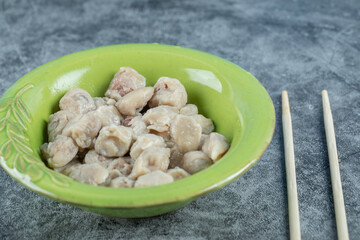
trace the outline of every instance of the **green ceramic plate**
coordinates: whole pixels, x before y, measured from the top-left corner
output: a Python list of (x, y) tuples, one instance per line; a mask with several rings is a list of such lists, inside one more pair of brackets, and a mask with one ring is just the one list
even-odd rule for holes
[[(252, 75), (234, 64), (210, 54), (194, 50), (173, 46), (154, 44), (126, 44), (101, 47), (71, 54), (55, 60), (37, 68), (23, 77), (7, 90), (0, 100), (0, 164), (16, 180), (31, 190), (56, 200), (75, 205), (87, 210), (107, 215), (122, 217), (143, 217), (161, 214), (178, 208), (202, 195), (228, 184), (249, 169), (260, 157), (270, 142), (274, 131), (275, 115), (273, 104), (265, 89)], [(166, 76), (179, 79), (188, 91), (189, 102), (197, 105), (200, 112), (214, 121), (216, 129), (230, 140), (231, 146), (226, 155), (214, 165), (192, 176), (170, 184), (154, 187), (135, 189), (118, 189), (88, 185), (76, 182), (66, 176), (56, 173), (45, 166), (40, 157), (39, 146), (45, 141), (47, 120), (50, 114), (58, 110), (58, 102), (65, 92), (72, 88), (77, 87), (85, 89), (93, 96), (103, 96), (113, 76), (120, 66), (130, 66), (147, 78), (147, 85), (153, 85), (159, 77)]]

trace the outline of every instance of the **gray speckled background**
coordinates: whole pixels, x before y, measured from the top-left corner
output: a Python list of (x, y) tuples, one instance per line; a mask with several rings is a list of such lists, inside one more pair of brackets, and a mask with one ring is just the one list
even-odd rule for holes
[(0, 0), (0, 94), (22, 76), (36, 67), (56, 58), (77, 51), (109, 44), (137, 42), (154, 42), (184, 46), (209, 52), (234, 62), (255, 75), (269, 92), (274, 102), (278, 118), (273, 141), (259, 162), (239, 179), (219, 190), (207, 195), (176, 211), (157, 217), (145, 219), (116, 219), (89, 213), (74, 207), (53, 201), (27, 190), (0, 169), (0, 239), (136, 239), (140, 238), (165, 239), (287, 239), (289, 234), (282, 132), (280, 113), (280, 94), (285, 88), (289, 91), (293, 121), (302, 239), (336, 239), (335, 221), (325, 138), (322, 120), (321, 89), (328, 89), (334, 117), (350, 238), (358, 239), (360, 235), (360, 114), (360, 2), (339, 0), (327, 1), (231, 1), (99, 1), (24, 1)]

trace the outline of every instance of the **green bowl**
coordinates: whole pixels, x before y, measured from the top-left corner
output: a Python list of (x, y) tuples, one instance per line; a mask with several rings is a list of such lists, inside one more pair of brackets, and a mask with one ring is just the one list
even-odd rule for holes
[[(20, 79), (6, 91), (0, 100), (0, 163), (7, 173), (26, 187), (38, 193), (61, 202), (71, 204), (87, 210), (105, 215), (130, 218), (154, 216), (174, 210), (192, 201), (200, 196), (226, 185), (244, 173), (261, 157), (271, 140), (275, 126), (275, 112), (271, 99), (261, 84), (249, 73), (233, 63), (207, 53), (175, 46), (152, 44), (124, 44), (96, 48), (67, 55), (37, 68)], [(58, 110), (58, 103), (63, 94), (70, 89), (76, 87), (85, 89), (93, 96), (103, 96), (113, 76), (121, 66), (130, 66), (147, 78), (147, 85), (153, 85), (159, 77), (166, 76), (179, 79), (186, 88), (189, 98), (189, 102), (197, 105), (200, 112), (214, 121), (217, 132), (226, 136), (231, 143), (231, 147), (223, 158), (208, 168), (189, 177), (172, 183), (154, 187), (129, 189), (118, 189), (88, 185), (77, 182), (46, 167), (40, 156), (39, 147), (46, 139), (46, 129), (49, 115)]]

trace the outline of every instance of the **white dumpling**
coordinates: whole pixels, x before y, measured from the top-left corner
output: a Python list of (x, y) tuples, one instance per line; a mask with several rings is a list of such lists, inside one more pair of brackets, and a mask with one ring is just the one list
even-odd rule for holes
[(78, 151), (78, 147), (74, 144), (74, 140), (66, 136), (58, 135), (53, 142), (42, 144), (41, 149), (42, 153), (48, 164), (51, 168), (59, 168), (64, 166), (74, 159)]
[(156, 186), (173, 182), (174, 180), (172, 176), (171, 175), (159, 170), (157, 170), (152, 172), (151, 172), (139, 177), (136, 182), (135, 181), (134, 187), (138, 188), (141, 187), (147, 187)]
[(134, 186), (135, 181), (126, 177), (120, 176), (116, 178), (112, 179), (109, 186), (115, 188), (130, 188)]
[(186, 115), (190, 115), (189, 116), (198, 114), (198, 109), (196, 105), (192, 104), (186, 104), (185, 106), (180, 109), (180, 114)]
[(169, 163), (170, 151), (168, 148), (152, 147), (142, 152), (136, 160), (133, 167), (130, 177), (133, 179), (135, 179), (140, 176), (156, 170), (166, 171), (168, 169)]
[(104, 167), (106, 167), (111, 163), (113, 159), (111, 158), (106, 157), (99, 154), (94, 150), (91, 150), (87, 152), (83, 160), (83, 163), (86, 164), (97, 163)]
[(120, 112), (124, 115), (128, 115), (132, 116), (141, 111), (142, 109), (148, 102), (151, 98), (154, 92), (154, 88), (152, 87), (143, 87), (145, 88), (140, 88), (133, 91), (127, 94), (123, 97), (117, 101), (115, 105)]
[(230, 146), (228, 140), (222, 135), (218, 133), (213, 132), (206, 138), (204, 144), (202, 148), (202, 151), (208, 155), (214, 162), (218, 160), (226, 153)]
[(61, 110), (49, 116), (48, 131), (48, 138), (49, 142), (50, 142), (54, 141), (56, 137), (62, 133), (62, 131), (66, 125), (70, 120), (74, 118), (75, 114), (68, 111), (62, 110)]
[(98, 107), (95, 112), (96, 112), (98, 118), (101, 122), (103, 127), (106, 126), (113, 124), (117, 125), (121, 125), (120, 124), (123, 119), (122, 115), (120, 113), (115, 106), (111, 105), (104, 105), (99, 107)]
[(87, 164), (73, 165), (75, 166), (69, 168), (63, 172), (64, 174), (77, 181), (83, 183), (85, 183), (93, 185), (99, 185), (104, 183), (108, 177), (109, 173), (104, 167), (97, 163), (90, 163), (92, 164)]
[(82, 89), (78, 88), (74, 88), (70, 90), (61, 98), (59, 105), (61, 110), (66, 110), (73, 113), (78, 114), (83, 114), (96, 109), (96, 106), (93, 99), (90, 95), (89, 93)]
[(126, 161), (128, 160), (124, 158), (118, 158), (113, 160), (112, 160), (108, 166), (107, 165), (107, 169), (110, 171), (113, 170), (117, 170), (124, 176), (128, 176), (131, 172), (133, 166), (133, 162)]
[(214, 129), (214, 125), (211, 119), (207, 118), (200, 114), (192, 115), (192, 116), (195, 120), (195, 121), (201, 125), (203, 135), (204, 134), (210, 134)]
[(130, 147), (132, 140), (132, 129), (127, 127), (121, 126), (111, 125), (102, 128), (96, 140), (95, 145), (95, 151), (100, 154), (107, 157), (121, 157), (125, 155), (128, 151)]
[(170, 132), (172, 140), (176, 143), (179, 149), (182, 153), (185, 153), (190, 151), (197, 150), (201, 139), (201, 134), (202, 130), (200, 124), (197, 123), (192, 117), (184, 115), (177, 115), (175, 119), (172, 123), (171, 125)]
[(72, 137), (75, 142), (79, 147), (83, 148), (87, 148), (91, 146), (94, 139), (97, 135), (102, 125), (101, 121), (98, 119), (97, 114), (93, 111), (83, 115), (78, 115), (70, 121), (69, 122), (65, 127), (62, 132), (63, 135), (70, 137)]
[(123, 121), (123, 125), (129, 127), (131, 127), (133, 130), (133, 140), (136, 141), (139, 136), (146, 134), (149, 132), (146, 125), (141, 116), (129, 116)]
[(160, 77), (154, 86), (155, 90), (154, 96), (152, 98), (149, 103), (150, 107), (155, 107), (161, 105), (166, 105), (173, 106), (179, 109), (183, 107), (186, 104), (187, 100), (187, 95), (186, 91), (184, 87), (179, 80), (172, 78), (164, 77)]
[(129, 67), (121, 67), (120, 69), (115, 75), (110, 84), (108, 89), (105, 94), (106, 97), (112, 98), (116, 100), (120, 100), (119, 99), (127, 94), (132, 91), (140, 88), (145, 87), (145, 78), (136, 71), (133, 69)]
[(167, 173), (173, 177), (174, 181), (176, 181), (189, 176), (191, 175), (183, 169), (179, 167), (176, 167), (172, 169), (168, 169), (167, 172)]
[(157, 136), (153, 134), (146, 134), (139, 136), (136, 140), (131, 147), (130, 151), (130, 155), (133, 159), (137, 159), (142, 152), (152, 147), (165, 147), (165, 143), (162, 137)]
[(202, 170), (212, 165), (213, 163), (212, 161), (204, 152), (200, 151), (192, 151), (187, 153), (183, 156), (181, 167), (185, 170), (191, 174), (193, 174)]
[(160, 135), (162, 136), (167, 136), (169, 133), (169, 128), (171, 124), (171, 123), (178, 114), (179, 112), (177, 108), (169, 106), (164, 105), (156, 107), (152, 108), (151, 108), (144, 114), (142, 118), (148, 127), (146, 128), (152, 133), (157, 134), (164, 133)]

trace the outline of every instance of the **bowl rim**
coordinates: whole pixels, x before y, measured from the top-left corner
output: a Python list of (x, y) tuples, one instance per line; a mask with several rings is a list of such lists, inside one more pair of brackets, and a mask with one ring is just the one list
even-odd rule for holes
[[(149, 201), (129, 201), (129, 198), (125, 201), (115, 198), (109, 198), (106, 203), (97, 199), (93, 201), (80, 196), (79, 193), (72, 194), (71, 190), (64, 195), (55, 194), (51, 191), (51, 187), (47, 188), (43, 186), (39, 186), (39, 182), (33, 182), (28, 176), (17, 171), (16, 167), (11, 169), (7, 165), (4, 156), (0, 153), (0, 164), (7, 173), (24, 186), (40, 194), (48, 197), (57, 200), (81, 206), (88, 206), (114, 208), (122, 207), (125, 208), (152, 206), (167, 204), (193, 199), (219, 188), (233, 181), (245, 172), (258, 161), (272, 140), (275, 128), (275, 109), (271, 98), (265, 89), (255, 77), (237, 65), (231, 62), (212, 54), (194, 49), (177, 46), (161, 44), (137, 43), (129, 43), (127, 44), (119, 44), (103, 46), (80, 51), (69, 54), (53, 60), (44, 64), (29, 72), (18, 80), (5, 92), (1, 98), (8, 97), (12, 88), (19, 85), (36, 73), (39, 73), (50, 66), (75, 57), (85, 56), (94, 53), (113, 49), (132, 48), (137, 50), (142, 49), (146, 49), (166, 51), (177, 51), (182, 54), (191, 54), (203, 59), (215, 60), (223, 64), (236, 68), (239, 72), (246, 73), (249, 81), (254, 81), (254, 84), (264, 97), (263, 101), (267, 104), (270, 124), (266, 130), (265, 128), (266, 133), (255, 153), (253, 158), (247, 161), (246, 164), (239, 164), (237, 168), (233, 169), (222, 176), (219, 181), (210, 183), (193, 184), (197, 186), (192, 188), (192, 183), (187, 180), (191, 179), (195, 180), (195, 175), (200, 179), (204, 176), (206, 169), (190, 177), (172, 183), (154, 187), (131, 189), (111, 189), (126, 194), (136, 191), (140, 194), (146, 195), (169, 190), (169, 186), (177, 187), (188, 183), (191, 190), (178, 195), (176, 191), (169, 191), (168, 198)], [(93, 188), (102, 189), (109, 189), (109, 187), (101, 187), (75, 182), (75, 184), (82, 184), (84, 189), (89, 190)], [(210, 168), (215, 169), (217, 164), (213, 164)], [(224, 158), (230, 158), (226, 154)]]

